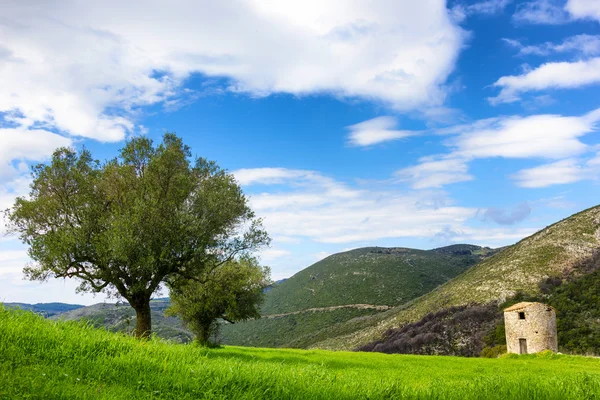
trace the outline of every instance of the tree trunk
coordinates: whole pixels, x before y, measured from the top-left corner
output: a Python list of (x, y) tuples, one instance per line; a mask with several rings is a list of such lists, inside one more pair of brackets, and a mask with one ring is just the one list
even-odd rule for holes
[(211, 343), (210, 344), (211, 324), (201, 323), (198, 329), (196, 340), (199, 345), (205, 347), (210, 347)]
[(136, 338), (148, 338), (151, 334), (151, 312), (149, 300), (133, 305), (136, 312), (136, 330), (135, 332)]

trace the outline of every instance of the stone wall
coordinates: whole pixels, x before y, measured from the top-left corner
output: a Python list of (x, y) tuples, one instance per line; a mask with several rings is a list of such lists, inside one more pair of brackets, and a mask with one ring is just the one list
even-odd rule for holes
[[(521, 354), (521, 346), (520, 339), (525, 339), (527, 350), (529, 354), (547, 350), (558, 351), (556, 320), (556, 314), (554, 309), (547, 305), (540, 303), (521, 303), (514, 306), (507, 308), (504, 313), (506, 330), (507, 352)], [(525, 319), (520, 319), (520, 313), (524, 313)]]

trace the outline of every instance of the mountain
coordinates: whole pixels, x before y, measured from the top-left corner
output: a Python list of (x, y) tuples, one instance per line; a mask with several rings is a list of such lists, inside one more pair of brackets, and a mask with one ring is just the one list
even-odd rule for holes
[[(80, 308), (51, 317), (50, 319), (57, 320), (86, 320), (97, 327), (105, 327), (108, 331), (130, 333), (134, 330), (136, 323), (136, 318), (135, 311), (127, 303), (123, 304), (99, 303), (94, 305)], [(193, 334), (183, 327), (179, 318), (165, 316), (163, 312), (168, 307), (169, 303), (168, 298), (155, 299), (151, 301), (152, 327), (153, 333), (162, 338), (184, 343), (193, 340)]]
[(18, 308), (35, 312), (41, 314), (45, 317), (49, 317), (84, 307), (83, 305), (79, 305), (53, 302), (55, 303), (38, 303), (34, 304), (20, 303), (3, 303), (5, 307), (10, 308)]
[(544, 229), (512, 246), (505, 248), (443, 285), (410, 303), (399, 306), (377, 315), (357, 321), (352, 321), (316, 335), (320, 341), (313, 343), (310, 347), (332, 349), (353, 349), (378, 339), (388, 329), (401, 326), (418, 321), (427, 314), (439, 312), (450, 307), (477, 304), (487, 304), (494, 301), (501, 302), (519, 293), (534, 295), (540, 294), (540, 283), (548, 278), (580, 275), (586, 273), (586, 266), (595, 259), (597, 250), (600, 246), (600, 205), (576, 214)]
[(334, 254), (312, 265), (273, 287), (266, 295), (265, 301), (261, 308), (262, 319), (222, 326), (221, 331), (222, 341), (227, 344), (270, 347), (305, 347), (312, 343), (315, 333), (350, 320), (358, 319), (380, 313), (394, 306), (404, 304), (430, 291), (463, 272), (495, 252), (491, 249), (470, 245), (456, 245), (432, 250), (421, 250), (402, 248), (367, 247)]

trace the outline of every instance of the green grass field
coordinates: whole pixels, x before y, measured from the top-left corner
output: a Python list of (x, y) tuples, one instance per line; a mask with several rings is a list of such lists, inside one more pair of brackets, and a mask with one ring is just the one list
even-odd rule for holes
[(28, 312), (8, 310), (0, 306), (0, 399), (196, 399), (207, 398), (230, 399), (292, 398), (305, 399), (387, 399), (391, 398), (408, 399), (600, 399), (600, 359), (563, 356), (549, 354), (496, 359), (464, 359), (452, 357), (409, 356), (359, 353), (229, 347), (208, 350), (191, 345), (171, 344), (157, 339), (144, 342), (74, 322), (53, 322)]

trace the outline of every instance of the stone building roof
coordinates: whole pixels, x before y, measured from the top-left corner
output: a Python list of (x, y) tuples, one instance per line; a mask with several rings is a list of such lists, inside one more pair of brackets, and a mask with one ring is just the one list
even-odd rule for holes
[(542, 303), (536, 302), (522, 302), (515, 304), (505, 309), (504, 308), (504, 312), (508, 312), (521, 310), (535, 304), (540, 305), (551, 308), (554, 308), (550, 306)]

